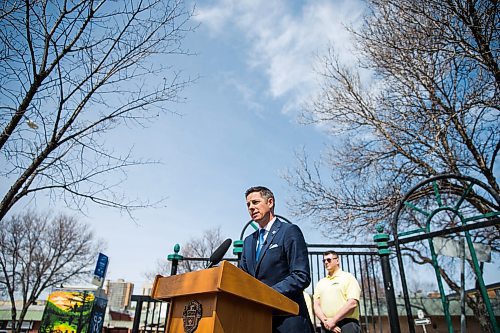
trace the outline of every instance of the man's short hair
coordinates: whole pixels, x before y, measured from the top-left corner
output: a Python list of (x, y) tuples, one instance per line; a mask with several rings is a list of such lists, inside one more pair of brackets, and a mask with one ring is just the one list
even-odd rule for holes
[(245, 195), (245, 199), (250, 193), (259, 192), (263, 198), (267, 199), (272, 198), (273, 200), (273, 202), (275, 202), (274, 195), (272, 191), (266, 187), (262, 186), (255, 186), (246, 190)]
[(323, 256), (327, 256), (327, 255), (331, 254), (337, 257), (339, 257), (338, 253), (337, 252), (332, 250), (327, 250), (329, 251), (325, 251), (323, 254)]

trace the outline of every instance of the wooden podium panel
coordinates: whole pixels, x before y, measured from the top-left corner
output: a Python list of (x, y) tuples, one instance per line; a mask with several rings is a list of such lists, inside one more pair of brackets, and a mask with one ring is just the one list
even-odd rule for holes
[(248, 332), (258, 333), (263, 332), (271, 332), (272, 322), (272, 316), (267, 314), (269, 311), (256, 303), (250, 304), (241, 304), (241, 300), (231, 299), (235, 296), (221, 295), (216, 296), (207, 294), (206, 295), (184, 296), (177, 298), (173, 304), (169, 316), (166, 332), (175, 332), (184, 333), (183, 320), (182, 316), (185, 305), (194, 299), (202, 304), (203, 310), (202, 317), (195, 332), (197, 333)]
[(233, 332), (246, 333), (259, 333), (272, 332), (272, 314), (298, 314), (298, 305), (294, 302), (268, 286), (224, 260), (219, 267), (167, 277), (157, 276), (154, 283), (151, 297), (162, 300), (171, 300), (167, 333), (184, 333), (183, 313), (187, 305), (192, 301), (201, 303), (202, 313), (195, 333), (228, 333)]

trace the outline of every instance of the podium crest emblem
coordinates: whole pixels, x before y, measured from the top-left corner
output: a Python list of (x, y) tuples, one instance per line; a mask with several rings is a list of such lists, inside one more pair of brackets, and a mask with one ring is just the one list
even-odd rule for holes
[(193, 333), (197, 328), (200, 320), (202, 316), (202, 304), (195, 300), (191, 300), (188, 304), (185, 305), (184, 310), (182, 314), (184, 330), (185, 333)]

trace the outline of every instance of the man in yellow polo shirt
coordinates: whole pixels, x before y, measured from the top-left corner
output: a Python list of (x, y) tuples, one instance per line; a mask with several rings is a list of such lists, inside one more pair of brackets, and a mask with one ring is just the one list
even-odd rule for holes
[(315, 289), (313, 297), (315, 314), (321, 321), (324, 332), (351, 333), (360, 333), (359, 314), (360, 285), (354, 276), (350, 273), (342, 271), (340, 267), (340, 260), (338, 254), (334, 251), (328, 251), (323, 254), (323, 262), (327, 271), (327, 276), (319, 281)]

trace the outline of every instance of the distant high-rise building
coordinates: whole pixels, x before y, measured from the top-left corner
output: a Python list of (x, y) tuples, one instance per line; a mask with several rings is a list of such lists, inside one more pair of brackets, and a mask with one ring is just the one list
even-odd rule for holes
[(105, 287), (106, 292), (108, 299), (108, 308), (117, 311), (129, 309), (131, 296), (133, 292), (134, 287), (133, 283), (126, 282), (122, 279), (118, 279), (117, 281), (106, 280)]
[(151, 282), (145, 282), (142, 286), (141, 296), (142, 295), (151, 295), (151, 293), (153, 285)]

